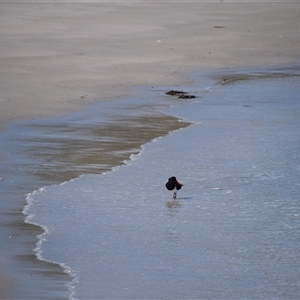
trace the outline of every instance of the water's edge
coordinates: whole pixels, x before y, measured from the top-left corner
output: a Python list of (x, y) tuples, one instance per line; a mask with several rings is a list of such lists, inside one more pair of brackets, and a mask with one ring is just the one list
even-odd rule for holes
[[(163, 89), (147, 92), (143, 100), (137, 98), (132, 101), (127, 99), (120, 103), (95, 104), (90, 110), (57, 119), (50, 119), (10, 124), (6, 132), (0, 136), (4, 146), (0, 150), (6, 156), (0, 165), (0, 174), (6, 174), (1, 181), (2, 189), (7, 201), (1, 204), (1, 238), (7, 242), (1, 256), (11, 258), (18, 263), (5, 261), (4, 268), (19, 274), (16, 280), (19, 284), (15, 292), (15, 298), (25, 298), (38, 299), (46, 295), (45, 291), (49, 292), (49, 298), (56, 299), (64, 298), (67, 290), (68, 298), (73, 298), (73, 284), (76, 280), (76, 276), (66, 264), (46, 261), (38, 251), (48, 229), (42, 225), (31, 223), (30, 218), (27, 214), (27, 205), (30, 205), (30, 195), (49, 185), (61, 184), (85, 174), (99, 174), (110, 171), (115, 167), (125, 164), (132, 154), (137, 154), (142, 150), (142, 146), (154, 139), (168, 134), (173, 131), (187, 127), (191, 124), (168, 114), (167, 109), (173, 105), (184, 105), (187, 101), (165, 96), (166, 91), (173, 88), (168, 87)], [(196, 94), (197, 98), (205, 97), (205, 93), (216, 86), (232, 84), (240, 80), (299, 76), (299, 67), (294, 68), (280, 68), (268, 70), (226, 70), (221, 72), (208, 74), (213, 80), (214, 84), (204, 87), (198, 83), (203, 74), (196, 73), (192, 76), (195, 86), (183, 87), (178, 88)], [(100, 108), (106, 106), (104, 110)]]
[[(57, 119), (36, 120), (28, 122), (16, 122), (9, 125), (7, 130), (1, 136), (3, 141), (1, 151), (5, 157), (0, 166), (2, 191), (2, 195), (8, 200), (1, 203), (1, 238), (6, 242), (1, 254), (4, 271), (15, 277), (15, 288), (13, 292), (13, 298), (32, 299), (46, 299), (48, 294), (50, 299), (73, 298), (73, 288), (76, 278), (69, 267), (62, 263), (58, 263), (44, 259), (39, 249), (48, 229), (44, 226), (30, 221), (30, 215), (27, 215), (27, 209), (30, 204), (30, 196), (47, 186), (61, 184), (79, 177), (84, 174), (99, 174), (110, 171), (115, 167), (125, 164), (132, 154), (138, 154), (142, 149), (142, 145), (171, 132), (190, 125), (189, 123), (160, 112), (170, 106), (170, 98), (162, 96), (164, 102), (153, 108), (153, 104), (141, 103), (136, 99), (128, 106), (126, 99), (122, 104), (106, 103), (96, 104), (86, 111)], [(173, 99), (175, 106), (180, 102)], [(101, 106), (108, 106), (102, 111)]]

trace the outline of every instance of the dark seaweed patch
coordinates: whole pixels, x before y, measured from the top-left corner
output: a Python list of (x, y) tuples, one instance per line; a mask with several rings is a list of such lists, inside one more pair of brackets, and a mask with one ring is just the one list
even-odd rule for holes
[(196, 98), (196, 96), (188, 94), (187, 92), (176, 90), (171, 90), (165, 93), (167, 94), (165, 95), (176, 96), (180, 99), (191, 99)]
[(175, 90), (171, 90), (165, 93), (168, 95), (174, 96), (178, 96), (182, 95), (187, 94), (187, 92)]
[(196, 96), (187, 94), (182, 94), (184, 95), (179, 95), (178, 98), (181, 99), (192, 99), (196, 98)]

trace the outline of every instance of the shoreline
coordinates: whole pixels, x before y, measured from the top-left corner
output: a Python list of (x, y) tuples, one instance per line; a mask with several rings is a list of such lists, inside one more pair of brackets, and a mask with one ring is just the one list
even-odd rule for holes
[[(31, 224), (27, 214), (24, 214), (24, 209), (28, 201), (29, 194), (43, 187), (62, 183), (73, 179), (85, 174), (99, 174), (109, 171), (114, 167), (125, 164), (124, 160), (129, 160), (131, 155), (139, 153), (142, 145), (158, 137), (163, 136), (174, 130), (190, 125), (185, 121), (178, 122), (178, 118), (159, 112), (164, 108), (168, 108), (167, 99), (165, 104), (159, 103), (159, 108), (154, 111), (152, 105), (148, 103), (141, 106), (135, 99), (134, 103), (119, 105), (114, 102), (107, 103), (104, 111), (96, 107), (84, 111), (58, 118), (11, 123), (7, 131), (0, 136), (6, 148), (1, 147), (1, 151), (8, 154), (6, 165), (0, 164), (0, 172), (6, 175), (2, 183), (3, 193), (7, 198), (7, 203), (2, 203), (2, 209), (0, 235), (5, 234), (10, 237), (6, 241), (8, 250), (13, 247), (14, 251), (3, 251), (3, 259), (7, 270), (11, 269), (10, 273), (18, 284), (14, 289), (18, 299), (25, 294), (30, 299), (40, 299), (37, 292), (48, 291), (52, 298), (57, 298), (51, 291), (55, 290), (59, 300), (68, 287), (69, 277), (63, 264), (44, 260), (35, 249), (40, 241), (44, 232), (43, 226)], [(118, 109), (118, 114), (112, 111)]]
[[(49, 152), (42, 154), (45, 159), (40, 158), (35, 162), (40, 166), (32, 177), (32, 168), (28, 167), (28, 163), (30, 163), (30, 157), (27, 155), (26, 166), (22, 167), (22, 160), (20, 160), (9, 165), (14, 168), (15, 164), (21, 172), (25, 172), (30, 176), (22, 183), (23, 178), (20, 183), (14, 171), (12, 171), (9, 177), (13, 181), (17, 178), (18, 188), (24, 191), (27, 196), (22, 202), (20, 192), (16, 195), (21, 198), (12, 200), (18, 202), (14, 209), (16, 215), (13, 222), (15, 226), (19, 227), (18, 232), (20, 230), (19, 236), (26, 227), (26, 241), (30, 241), (29, 246), (21, 249), (17, 255), (21, 261), (22, 268), (25, 273), (33, 269), (40, 269), (35, 275), (35, 281), (45, 277), (42, 275), (43, 269), (47, 270), (49, 281), (53, 282), (57, 282), (58, 286), (51, 285), (51, 288), (45, 286), (50, 290), (54, 289), (63, 291), (68, 286), (69, 276), (61, 263), (55, 262), (51, 262), (35, 256), (40, 253), (33, 252), (34, 245), (42, 238), (37, 239), (37, 236), (43, 234), (44, 230), (42, 226), (36, 224), (32, 224), (26, 220), (29, 216), (24, 213), (24, 207), (26, 206), (28, 195), (39, 188), (50, 185), (57, 184), (74, 179), (83, 174), (103, 173), (112, 170), (112, 168), (124, 164), (124, 160), (130, 159), (127, 155), (140, 152), (141, 146), (153, 139), (167, 134), (174, 130), (180, 129), (190, 125), (184, 121), (179, 123), (177, 118), (164, 113), (160, 113), (161, 108), (154, 112), (152, 111), (154, 103), (141, 106), (135, 100), (135, 104), (125, 105), (126, 99), (124, 102), (125, 110), (120, 112), (121, 119), (119, 125), (117, 119), (111, 121), (112, 127), (118, 126), (112, 131), (105, 133), (107, 137), (111, 136), (115, 137), (117, 132), (121, 137), (125, 134), (124, 130), (132, 129), (124, 139), (128, 142), (131, 135), (134, 140), (138, 139), (138, 143), (134, 142), (135, 151), (130, 145), (129, 151), (120, 146), (120, 141), (114, 151), (109, 146), (109, 153), (116, 151), (122, 153), (120, 159), (113, 158), (110, 162), (110, 166), (102, 165), (101, 161), (91, 160), (85, 162), (81, 161), (77, 164), (72, 163), (72, 167), (77, 171), (74, 173), (68, 164), (68, 159), (64, 151), (65, 147), (63, 142), (55, 143), (55, 149), (58, 145), (63, 151), (55, 154), (56, 160), (51, 168), (38, 170), (43, 166), (43, 161), (47, 161), (51, 157)], [(95, 124), (93, 120), (92, 112), (97, 110), (95, 108), (89, 110), (89, 113), (85, 112), (75, 114), (71, 114), (65, 117), (41, 120), (22, 122), (17, 122), (16, 126), (15, 136), (7, 135), (7, 140), (15, 141), (16, 145), (21, 146), (21, 143), (29, 144), (34, 143), (29, 149), (22, 147), (25, 153), (34, 151), (31, 155), (32, 162), (36, 160), (35, 153), (44, 152), (47, 146), (44, 141), (36, 142), (46, 133), (51, 135), (52, 127), (58, 140), (63, 140), (60, 138), (65, 137), (65, 143), (69, 145), (73, 143), (71, 136), (65, 134), (69, 122), (73, 123), (73, 130), (77, 137), (81, 136), (86, 140), (87, 136), (91, 137), (91, 141), (96, 139), (91, 132), (86, 131), (89, 127), (95, 132)], [(274, 75), (272, 72), (273, 69), (266, 69), (265, 72), (252, 74), (243, 70), (239, 71), (235, 69), (233, 73), (214, 72), (210, 78), (215, 79), (215, 85), (212, 85), (211, 88), (221, 85), (233, 84), (237, 81), (242, 80), (258, 80), (261, 78), (272, 78), (292, 76), (299, 76), (299, 66), (295, 66), (294, 72), (278, 73)], [(109, 121), (104, 119), (105, 127), (99, 132), (99, 136), (102, 136), (103, 132), (109, 131)], [(67, 174), (64, 169), (60, 169), (59, 157), (63, 158), (67, 168)], [(79, 158), (84, 156), (85, 151), (82, 148), (77, 154), (73, 153)], [(138, 127), (143, 126), (139, 133), (134, 126), (129, 125), (138, 122)], [(171, 102), (180, 104), (180, 100), (168, 96)], [(12, 292), (12, 289), (8, 286), (3, 295), (8, 292)], [(81, 124), (84, 119), (89, 125), (88, 127), (82, 126), (87, 123)], [(166, 126), (167, 123), (170, 127), (167, 129), (161, 129), (162, 126)], [(76, 127), (76, 119), (82, 127)], [(1, 276), (7, 277), (5, 272), (1, 271)], [(140, 117), (136, 115), (137, 111), (143, 114)], [(150, 130), (148, 134), (144, 135), (146, 129)], [(111, 102), (111, 107), (115, 107), (115, 103)], [(105, 156), (102, 160), (106, 160), (110, 156)], [(28, 135), (31, 132), (26, 139), (20, 137)], [(99, 167), (94, 168), (95, 162)], [(0, 285), (0, 292), (4, 287)], [(124, 126), (124, 121), (127, 122), (127, 126)], [(148, 96), (150, 103), (151, 101), (151, 96)], [(70, 294), (71, 299), (72, 290), (69, 290)], [(27, 189), (22, 188), (22, 185), (27, 187)], [(126, 117), (126, 111), (130, 114)], [(102, 156), (102, 152), (96, 155)], [(136, 111), (135, 105), (139, 106)], [(107, 115), (106, 111), (101, 113)], [(94, 167), (89, 168), (90, 164)], [(26, 250), (23, 254), (19, 253)], [(10, 274), (11, 277), (15, 271)], [(161, 101), (159, 100), (160, 105), (162, 105)], [(97, 153), (99, 151), (93, 146), (96, 150)], [(223, 78), (227, 78), (226, 82)], [(165, 109), (169, 105), (166, 104)], [(74, 149), (79, 146), (72, 147)], [(13, 157), (15, 153), (11, 153)], [(18, 282), (17, 278), (13, 278)], [(154, 123), (156, 127), (153, 128)], [(26, 285), (29, 283), (25, 281)], [(18, 297), (11, 297), (17, 299)]]
[[(5, 133), (10, 122), (59, 116), (84, 110), (90, 103), (115, 100), (136, 96), (137, 92), (132, 87), (147, 86), (163, 87), (168, 86), (184, 86), (193, 81), (189, 76), (192, 72), (202, 70), (223, 70), (257, 66), (265, 68), (281, 65), (293, 65), (299, 63), (299, 55), (300, 39), (296, 39), (300, 26), (298, 19), (300, 7), (297, 3), (194, 3), (185, 4), (181, 3), (141, 3), (50, 3), (36, 2), (18, 3), (0, 2), (0, 6), (4, 12), (0, 22), (2, 51), (0, 57), (1, 94), (0, 99), (1, 109), (0, 132)], [(5, 163), (7, 158), (0, 153), (1, 163)], [(5, 215), (4, 224), (10, 224), (9, 217)], [(20, 216), (13, 216), (13, 222), (20, 220)], [(4, 274), (8, 268), (2, 268), (0, 272)], [(0, 298), (4, 296), (0, 285)], [(20, 214), (12, 207), (13, 214)], [(24, 230), (19, 232), (19, 239), (23, 234)], [(28, 243), (33, 243), (36, 238), (32, 238)], [(57, 269), (49, 272), (56, 275)], [(40, 271), (45, 267), (41, 262)], [(15, 285), (9, 290), (14, 291)], [(28, 269), (31, 263), (26, 263)], [(20, 198), (20, 203), (25, 200)], [(28, 182), (34, 179), (28, 178)]]
[[(260, 89), (260, 75), (256, 73), (255, 71), (254, 76), (250, 73), (249, 82), (243, 82), (244, 78), (242, 78), (243, 80), (241, 82), (238, 82), (231, 87), (230, 86), (228, 87), (225, 83), (225, 86), (218, 87), (219, 85), (216, 85), (215, 88), (212, 85), (211, 92), (208, 93), (206, 96), (205, 95), (203, 95), (203, 104), (208, 104), (209, 107), (209, 103), (210, 101), (207, 101), (207, 97), (212, 100), (213, 103), (218, 106), (219, 103), (222, 106), (222, 105), (218, 99), (221, 95), (224, 88), (225, 90), (229, 88), (232, 90), (233, 94), (235, 94), (237, 97), (236, 97), (236, 101), (237, 106), (241, 106), (241, 109), (244, 110), (244, 113), (246, 111), (246, 118), (247, 118), (249, 112), (251, 114), (251, 112), (250, 111), (257, 111), (257, 106), (256, 106), (257, 102), (255, 101), (255, 99), (252, 99), (254, 104), (254, 108), (242, 108), (243, 105), (239, 105), (239, 96), (236, 95), (235, 92), (236, 91), (235, 87), (233, 86), (238, 85), (248, 85), (253, 86), (254, 83), (257, 86), (258, 90), (255, 91), (261, 91), (262, 93), (259, 94), (263, 94), (265, 89), (264, 88)], [(219, 118), (219, 123), (216, 123), (219, 124), (219, 125), (223, 123), (225, 118), (225, 128), (227, 124), (226, 124), (226, 120), (228, 120), (230, 122), (230, 117), (228, 118), (228, 110), (226, 110), (226, 103), (224, 108), (225, 108), (225, 116), (222, 117), (221, 115), (221, 118)], [(200, 121), (203, 121), (203, 124), (200, 125), (199, 132), (201, 132), (200, 126), (203, 132), (203, 128), (206, 128), (207, 122), (208, 121), (209, 115), (206, 116), (206, 114), (204, 113), (204, 119)], [(50, 226), (50, 224), (54, 224), (49, 219), (51, 219), (51, 218), (43, 218), (42, 216), (43, 214), (40, 215), (41, 218), (39, 223), (41, 223), (41, 224), (48, 224)], [(69, 265), (74, 267), (73, 268), (75, 268), (75, 270), (80, 270), (80, 268), (78, 268), (78, 265), (76, 269), (76, 264), (74, 265), (72, 263), (70, 263), (70, 261), (72, 261), (72, 259), (69, 261), (68, 258), (63, 255), (62, 257), (65, 257), (65, 260), (64, 259), (61, 259), (57, 261), (69, 262)], [(272, 84), (273, 79), (272, 78), (274, 77), (269, 73), (271, 76), (267, 78), (270, 78), (270, 79), (268, 79), (265, 77), (263, 81), (268, 86), (268, 83)], [(252, 104), (250, 101), (248, 102), (247, 97), (247, 92), (246, 93), (243, 93), (244, 96), (242, 100), (242, 104)], [(263, 109), (263, 106), (261, 107), (262, 108), (262, 113), (258, 113), (258, 115), (262, 117), (262, 119), (264, 119), (264, 117), (268, 118), (268, 114), (270, 115), (269, 113), (266, 112), (266, 114), (263, 113), (264, 109)], [(189, 132), (190, 129), (193, 131), (194, 126), (192, 126), (189, 129), (182, 131), (182, 134), (181, 136), (183, 141), (186, 140), (183, 135), (185, 135), (185, 131)], [(106, 177), (106, 175), (108, 176), (108, 178), (111, 178), (111, 176), (114, 176), (115, 173), (118, 174), (119, 172), (109, 172), (110, 174), (107, 174), (105, 175), (104, 178)], [(150, 171), (152, 169), (150, 166), (152, 164), (152, 160), (147, 160), (146, 166), (149, 166)], [(215, 93), (220, 96), (217, 97), (213, 100), (212, 97), (209, 95), (211, 93), (213, 94)], [(275, 82), (278, 82), (279, 87), (281, 85), (281, 79), (278, 80), (278, 78), (274, 78), (274, 80)], [(201, 114), (202, 107), (205, 110), (206, 109), (206, 106), (205, 105), (203, 106), (200, 104), (199, 113)], [(101, 187), (101, 183), (100, 183), (102, 180), (99, 181), (99, 176), (97, 175), (95, 179), (96, 182), (99, 182)], [(80, 179), (79, 182), (81, 182), (83, 180), (83, 183), (87, 179), (94, 176), (87, 176), (87, 178), (86, 179), (83, 178), (82, 180)], [(156, 149), (155, 143), (151, 143), (151, 145), (149, 145), (150, 148), (153, 148), (153, 147)], [(188, 109), (189, 105), (185, 105), (182, 108), (183, 111), (185, 111), (185, 109)], [(291, 78), (291, 79), (294, 83), (297, 82), (298, 78)], [(293, 89), (288, 92), (295, 95), (295, 89)], [(213, 118), (212, 120), (210, 118), (212, 126), (215, 126), (213, 125), (215, 122)], [(265, 99), (261, 99), (264, 98), (264, 97), (261, 98), (261, 96), (258, 97), (260, 100), (263, 100), (263, 102), (268, 100), (265, 100)], [(290, 80), (289, 78), (282, 78), (283, 81), (287, 80), (287, 81)], [(74, 182), (74, 183), (70, 183), (74, 187), (78, 184)], [(55, 186), (53, 186), (50, 188), (52, 191), (53, 189), (56, 190), (56, 187)], [(202, 103), (202, 100), (198, 102), (197, 99), (195, 100), (196, 103)], [(66, 195), (72, 193), (72, 191), (70, 189), (68, 193), (66, 193)], [(253, 80), (254, 78), (252, 78), (257, 76), (258, 77), (258, 80)], [(51, 200), (50, 200), (52, 197), (48, 197), (48, 199), (50, 200), (50, 202), (47, 201), (47, 203), (51, 203)], [(181, 114), (178, 109), (175, 109), (175, 111), (178, 111), (179, 115), (181, 115)], [(284, 108), (284, 105), (286, 105), (289, 106), (289, 101), (288, 104), (282, 103)], [(57, 201), (60, 202), (61, 204), (64, 204), (65, 201)], [(299, 72), (298, 71), (300, 69), (296, 70), (297, 71), (297, 75), (296, 76), (299, 76)], [(121, 200), (121, 207), (123, 207), (122, 204), (124, 202)], [(161, 139), (161, 142), (164, 142), (165, 139)], [(147, 174), (146, 176), (148, 176), (148, 174), (152, 174), (153, 171)], [(78, 284), (80, 287), (81, 281), (80, 280)], [(107, 180), (104, 179), (104, 182), (108, 183)], [(109, 198), (104, 196), (103, 199), (106, 199)], [(69, 209), (66, 210), (66, 213), (68, 213), (69, 212)], [(154, 167), (156, 160), (153, 161)], [(226, 100), (230, 100), (230, 98), (225, 98)], [(270, 107), (271, 110), (270, 111), (272, 112), (272, 105)], [(52, 204), (49, 207), (51, 212), (51, 206)], [(44, 245), (45, 246), (45, 249), (47, 248), (47, 245)], [(64, 199), (64, 196), (62, 195), (62, 199)], [(49, 240), (51, 239), (51, 236), (49, 236)], [(240, 109), (238, 107), (237, 110), (239, 111)], [(166, 137), (166, 139), (168, 140), (169, 137)], [(129, 171), (129, 174), (131, 174), (132, 172)], [(206, 94), (206, 91), (205, 90), (203, 91)], [(248, 107), (246, 105), (244, 105), (244, 107)], [(180, 158), (180, 156), (177, 156), (177, 158)], [(147, 168), (143, 168), (143, 169), (147, 170)], [(118, 196), (115, 195), (116, 198), (118, 198)], [(68, 196), (66, 196), (66, 199), (68, 199)], [(44, 222), (41, 222), (41, 220), (44, 220)], [(124, 168), (126, 171), (127, 167)], [(158, 144), (160, 144), (160, 142), (158, 141)], [(172, 146), (171, 148), (173, 148), (171, 151), (174, 149)], [(147, 158), (147, 153), (144, 154), (146, 155)], [(143, 158), (141, 157), (141, 160), (143, 160)], [(123, 177), (124, 177), (124, 172), (123, 172)], [(154, 181), (157, 181), (157, 179), (155, 179)], [(85, 194), (85, 192), (83, 192), (83, 195)], [(78, 199), (76, 199), (80, 201), (80, 198)], [(170, 151), (167, 152), (167, 153), (170, 153)], [(121, 199), (124, 198), (121, 196)], [(42, 200), (43, 197), (39, 200)], [(46, 215), (48, 214), (45, 211)], [(84, 294), (81, 294), (82, 297)], [(240, 73), (245, 74), (243, 72)], [(274, 82), (273, 82), (273, 86), (274, 86)], [(122, 170), (118, 170), (121, 171), (122, 174)], [(95, 192), (97, 194), (97, 190)], [(71, 199), (69, 199), (72, 202), (72, 200)], [(66, 252), (68, 248), (66, 248)], [(86, 268), (82, 268), (86, 270)], [(159, 173), (158, 169), (157, 172)], [(66, 185), (67, 187), (69, 184)], [(73, 210), (70, 208), (71, 211)], [(291, 97), (291, 99), (294, 97)], [(223, 102), (223, 105), (224, 105), (224, 102)], [(170, 110), (173, 111), (173, 109)], [(229, 116), (230, 116), (230, 113), (229, 113)], [(213, 114), (213, 117), (214, 117), (214, 114)], [(194, 133), (197, 133), (194, 131)], [(225, 134), (225, 136), (228, 136)], [(137, 162), (139, 164), (138, 160)], [(100, 176), (100, 179), (102, 176)], [(75, 186), (74, 186), (74, 183), (75, 183)], [(109, 187), (109, 184), (108, 184), (108, 187)], [(128, 188), (130, 190), (131, 188)], [(81, 200), (84, 199), (84, 197)], [(157, 205), (159, 205), (158, 202)], [(85, 209), (82, 210), (85, 211)], [(58, 212), (58, 215), (59, 215), (59, 212)], [(49, 221), (50, 223), (47, 223)]]

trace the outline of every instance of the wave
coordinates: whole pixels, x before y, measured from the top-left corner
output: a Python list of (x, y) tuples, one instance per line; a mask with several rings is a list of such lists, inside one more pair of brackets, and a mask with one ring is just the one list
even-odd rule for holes
[[(33, 225), (38, 227), (42, 229), (43, 233), (37, 235), (37, 241), (34, 249), (33, 250), (38, 260), (52, 264), (57, 265), (62, 268), (64, 273), (68, 275), (72, 278), (66, 285), (68, 292), (68, 298), (71, 300), (76, 300), (75, 295), (75, 287), (78, 280), (78, 275), (71, 267), (66, 265), (65, 263), (49, 260), (43, 257), (43, 251), (42, 249), (43, 243), (47, 241), (47, 237), (51, 232), (47, 226), (32, 221), (34, 217), (34, 213), (29, 212), (31, 208), (35, 202), (34, 195), (37, 196), (42, 193), (47, 191), (48, 186), (47, 186), (39, 188), (39, 189), (27, 194), (26, 199), (27, 204), (24, 207), (22, 213), (27, 216), (24, 221), (25, 223)], [(67, 183), (66, 181), (58, 185), (63, 185)], [(74, 180), (72, 178), (69, 182)]]

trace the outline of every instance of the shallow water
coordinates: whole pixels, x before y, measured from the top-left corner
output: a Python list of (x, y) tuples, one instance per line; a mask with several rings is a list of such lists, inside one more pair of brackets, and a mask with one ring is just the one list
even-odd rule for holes
[[(144, 145), (142, 153), (133, 156), (125, 165), (100, 175), (85, 175), (65, 183), (45, 187), (28, 195), (24, 213), (28, 214), (27, 221), (43, 225), (46, 233), (40, 236), (36, 251), (40, 258), (60, 263), (71, 275), (69, 298), (83, 299), (181, 299), (185, 298), (214, 299), (297, 299), (300, 293), (299, 272), (300, 253), (299, 248), (300, 220), (299, 196), (300, 158), (300, 120), (299, 77), (269, 76), (260, 77), (255, 73), (252, 79), (235, 80), (232, 84), (222, 82), (210, 89), (201, 92), (201, 96), (188, 103), (183, 102), (168, 110), (170, 114), (194, 124)], [(177, 200), (173, 200), (163, 185), (174, 174), (184, 185)]]
[(3, 179), (0, 183), (1, 192), (0, 203), (0, 236), (1, 244), (0, 251), (1, 267), (14, 278), (13, 299), (60, 299), (68, 297), (69, 283), (71, 279), (67, 267), (43, 259), (37, 260), (36, 254), (34, 250), (38, 235), (43, 232), (43, 228), (24, 222), (26, 216), (22, 212), (27, 202), (26, 197), (29, 193), (42, 187), (61, 183), (84, 174), (95, 173), (100, 173), (111, 170), (113, 166), (124, 164), (124, 160), (130, 158), (131, 153), (139, 153), (141, 145), (156, 137), (166, 135), (170, 131), (187, 126), (189, 124), (159, 112), (164, 108), (181, 101), (164, 96), (165, 90), (145, 89), (136, 97), (111, 102), (96, 104), (85, 110), (74, 114), (52, 119), (41, 119), (9, 124), (8, 130), (1, 134), (0, 150), (4, 158), (0, 164), (0, 175)]

